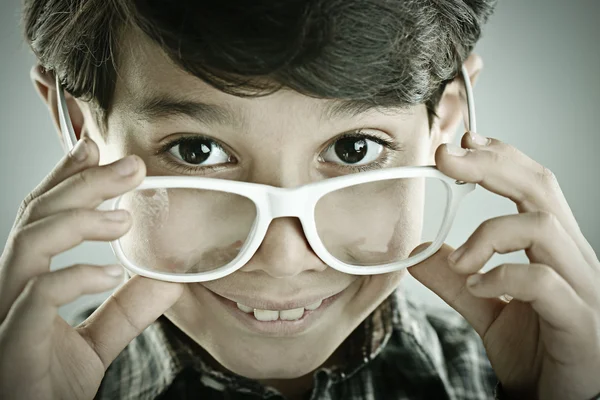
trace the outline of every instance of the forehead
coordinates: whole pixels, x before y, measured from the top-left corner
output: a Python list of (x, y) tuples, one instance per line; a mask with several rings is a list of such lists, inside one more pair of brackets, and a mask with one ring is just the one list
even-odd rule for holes
[(227, 95), (213, 88), (196, 77), (188, 73), (175, 64), (162, 50), (143, 33), (138, 30), (131, 29), (124, 34), (122, 44), (119, 50), (119, 63), (113, 103), (114, 107), (122, 111), (129, 111), (133, 104), (158, 95), (171, 95), (180, 98), (210, 98), (214, 101), (225, 100)]
[[(376, 107), (361, 101), (319, 99), (301, 94), (291, 90), (283, 89), (264, 97), (245, 98), (227, 94), (213, 87), (179, 67), (153, 41), (140, 31), (131, 29), (124, 35), (119, 52), (119, 64), (111, 114), (117, 114), (124, 117), (142, 120), (169, 116), (174, 106), (190, 114), (199, 110), (195, 103), (212, 106), (225, 116), (222, 120), (238, 127), (247, 126), (249, 120), (255, 121), (267, 117), (271, 121), (276, 120), (278, 116), (284, 116), (288, 120), (294, 118), (305, 123), (309, 120), (321, 123), (351, 119), (357, 122), (363, 119), (370, 119), (374, 116), (388, 115), (407, 120), (415, 116), (416, 107)], [(206, 107), (199, 111), (207, 116)]]

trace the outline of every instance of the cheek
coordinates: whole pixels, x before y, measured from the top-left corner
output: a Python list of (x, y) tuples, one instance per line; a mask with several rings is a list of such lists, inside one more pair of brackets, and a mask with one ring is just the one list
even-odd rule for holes
[(186, 285), (183, 295), (180, 298), (164, 315), (175, 325), (190, 337), (199, 343), (206, 342), (210, 342), (219, 337), (219, 333), (220, 319), (215, 317), (208, 308), (201, 305), (207, 303), (193, 293), (190, 286)]
[(229, 193), (196, 189), (173, 188), (169, 189), (151, 189), (139, 190), (125, 194), (121, 199), (119, 207), (128, 210), (133, 218), (132, 228), (119, 240), (125, 256), (136, 265), (149, 268), (156, 271), (176, 273), (191, 273), (206, 272), (222, 267), (235, 259), (249, 236), (256, 218), (256, 209), (252, 201), (244, 197)]
[(392, 273), (369, 276), (369, 282), (364, 287), (364, 291), (377, 302), (374, 306), (378, 306), (380, 302), (392, 293), (398, 286), (407, 273), (406, 269)]
[(359, 292), (355, 298), (352, 305), (352, 312), (350, 316), (354, 325), (358, 325), (363, 320), (371, 313), (389, 296), (398, 288), (402, 279), (407, 275), (408, 271), (404, 269), (400, 271), (386, 274), (374, 275), (362, 278), (364, 280)]
[(318, 233), (329, 252), (342, 261), (349, 264), (366, 266), (390, 263), (406, 259), (420, 239), (423, 216), (423, 203), (424, 179), (404, 178), (362, 184), (336, 191), (324, 197), (317, 205), (315, 213)]

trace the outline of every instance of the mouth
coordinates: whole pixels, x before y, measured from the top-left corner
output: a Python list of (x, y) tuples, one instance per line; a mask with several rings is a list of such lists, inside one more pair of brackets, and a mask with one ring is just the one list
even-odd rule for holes
[(330, 298), (325, 298), (310, 304), (304, 307), (299, 307), (291, 309), (279, 310), (269, 310), (253, 308), (240, 303), (236, 303), (237, 307), (243, 312), (253, 315), (257, 320), (264, 322), (280, 320), (293, 321), (298, 320), (304, 317), (305, 313), (316, 310), (322, 305), (323, 301)]
[(224, 307), (230, 315), (240, 322), (247, 328), (255, 332), (272, 336), (294, 336), (307, 330), (312, 326), (324, 315), (328, 308), (338, 300), (345, 293), (345, 289), (337, 293), (324, 298), (314, 299), (310, 299), (304, 302), (305, 306), (298, 306), (299, 303), (290, 303), (276, 307), (266, 307), (262, 304), (274, 304), (272, 303), (261, 303), (262, 308), (257, 308), (234, 301), (220, 295), (204, 287), (220, 305)]

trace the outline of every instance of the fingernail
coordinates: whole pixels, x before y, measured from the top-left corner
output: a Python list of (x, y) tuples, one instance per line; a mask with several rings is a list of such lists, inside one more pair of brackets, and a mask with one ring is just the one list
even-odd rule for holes
[(84, 138), (83, 138), (79, 140), (71, 151), (71, 155), (76, 161), (80, 162), (84, 161), (87, 157), (88, 155), (86, 139)]
[(104, 272), (108, 275), (114, 277), (116, 277), (121, 276), (123, 272), (123, 268), (119, 265), (108, 265), (104, 267)]
[(104, 213), (104, 217), (110, 221), (117, 222), (122, 222), (128, 219), (128, 212), (124, 210), (111, 210), (113, 211), (108, 211)]
[(469, 286), (474, 286), (481, 282), (482, 279), (482, 275), (477, 273), (477, 274), (472, 275), (467, 278), (466, 283)]
[(453, 156), (463, 156), (467, 154), (469, 149), (465, 149), (456, 145), (448, 143), (446, 146), (446, 149), (447, 153)]
[(490, 140), (489, 138), (482, 136), (475, 132), (469, 131), (470, 136), (471, 140), (478, 145), (483, 146), (485, 146), (489, 144)]
[(134, 156), (130, 155), (118, 161), (114, 166), (118, 174), (122, 176), (127, 176), (131, 175), (137, 171), (138, 167), (138, 163)]
[(464, 247), (460, 247), (452, 252), (448, 257), (447, 259), (450, 264), (455, 265), (458, 261), (465, 251), (465, 249)]

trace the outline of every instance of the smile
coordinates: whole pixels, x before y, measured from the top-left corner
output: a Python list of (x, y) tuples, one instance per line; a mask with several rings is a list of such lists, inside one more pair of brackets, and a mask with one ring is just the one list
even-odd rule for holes
[(324, 300), (320, 300), (305, 307), (303, 307), (286, 310), (265, 310), (253, 308), (236, 302), (238, 309), (248, 314), (252, 313), (257, 320), (262, 321), (275, 321), (279, 319), (282, 320), (291, 321), (298, 320), (303, 317), (306, 311), (313, 311), (319, 308), (322, 304)]
[[(331, 306), (347, 292), (347, 288), (331, 296), (316, 300), (312, 299), (304, 302), (304, 306), (298, 302), (276, 304), (267, 302), (257, 302), (253, 307), (222, 296), (200, 285), (199, 286), (207, 291), (225, 311), (247, 329), (258, 334), (276, 337), (287, 337), (301, 335), (318, 324), (320, 320), (327, 321), (323, 317)], [(246, 299), (245, 303), (251, 303), (253, 300)]]

